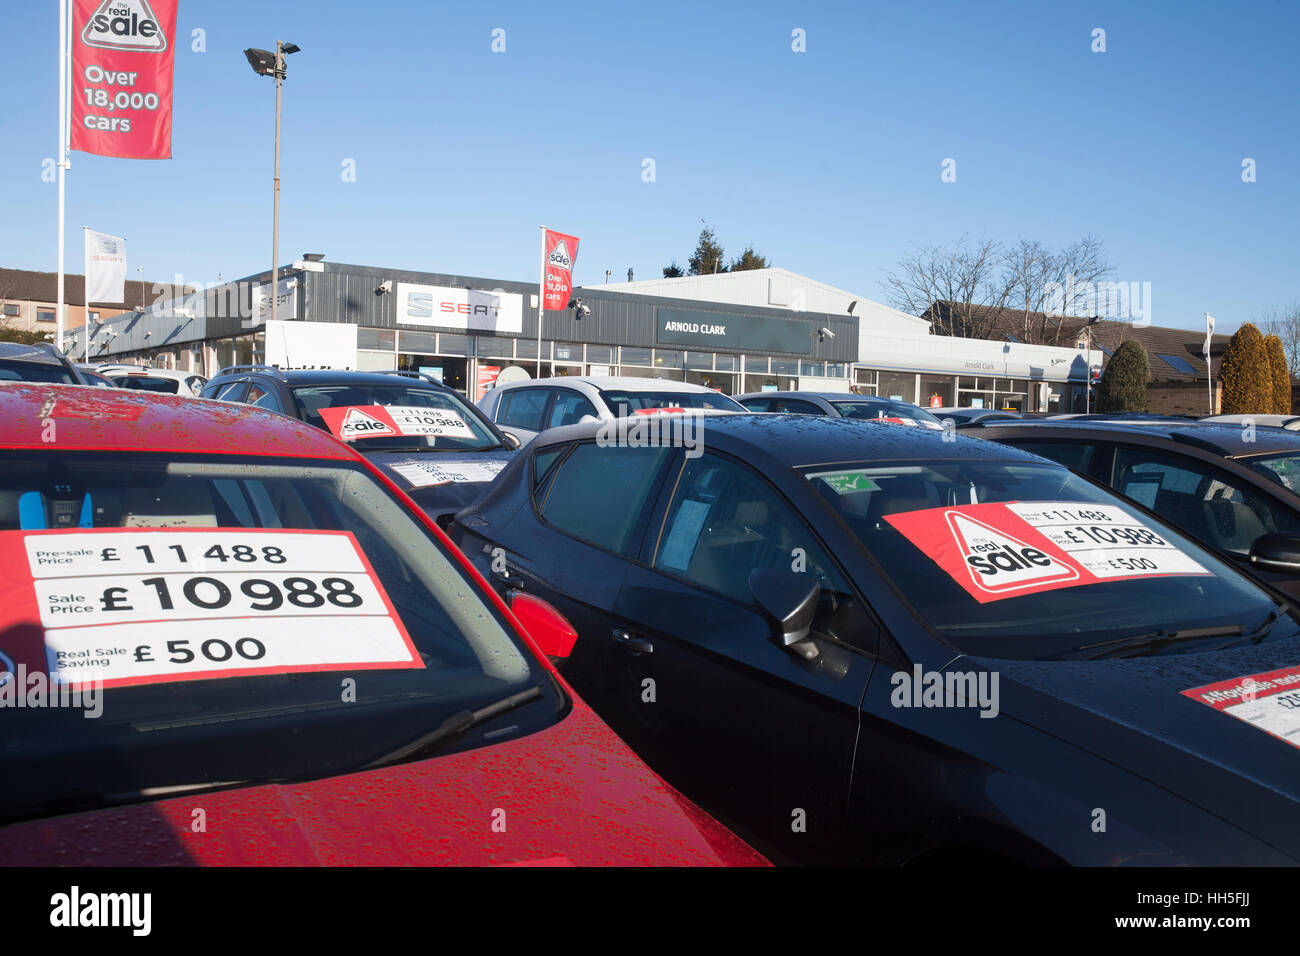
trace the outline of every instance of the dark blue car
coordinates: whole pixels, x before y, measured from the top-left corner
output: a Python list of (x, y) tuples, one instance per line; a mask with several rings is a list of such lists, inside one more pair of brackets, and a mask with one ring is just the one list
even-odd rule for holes
[(580, 633), (564, 674), (603, 717), (658, 771), (777, 860), (809, 863), (1276, 864), (1300, 861), (1300, 624), (1292, 607), (1166, 524), (1058, 464), (1013, 449), (956, 435), (827, 417), (736, 414), (699, 420), (675, 415), (623, 429), (587, 423), (546, 432), (510, 463), (485, 496), (455, 517), (452, 537), (497, 587), (534, 593), (558, 607)]
[(515, 453), (519, 442), (501, 432), (477, 409), (455, 391), (417, 373), (332, 370), (283, 370), (267, 366), (237, 366), (223, 369), (205, 386), (201, 397), (254, 405), (284, 414), (326, 430), (352, 444), (403, 488), (434, 520), (445, 525), (457, 511), (479, 496)]

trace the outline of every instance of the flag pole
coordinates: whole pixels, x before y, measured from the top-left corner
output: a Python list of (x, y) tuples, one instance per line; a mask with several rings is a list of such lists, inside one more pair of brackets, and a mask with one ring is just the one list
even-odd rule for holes
[(1210, 324), (1210, 317), (1209, 312), (1205, 313), (1207, 333), (1205, 345), (1205, 358), (1207, 366), (1207, 395), (1209, 411), (1208, 414), (1213, 415), (1215, 414), (1213, 395), (1212, 378), (1212, 364), (1210, 348), (1211, 348), (1212, 328)]
[(61, 352), (63, 348), (65, 323), (65, 213), (66, 195), (65, 174), (68, 167), (68, 141), (70, 105), (68, 99), (69, 87), (68, 64), (70, 52), (70, 0), (58, 0), (60, 17), (59, 36), (59, 124), (57, 172), (58, 203), (57, 250), (57, 292), (55, 345)]
[(542, 325), (544, 306), (546, 268), (545, 264), (546, 242), (546, 228), (543, 224), (541, 228), (541, 246), (539, 260), (540, 269), (537, 319), (538, 323), (537, 338), (537, 379), (542, 378), (542, 355), (541, 351), (542, 335)]

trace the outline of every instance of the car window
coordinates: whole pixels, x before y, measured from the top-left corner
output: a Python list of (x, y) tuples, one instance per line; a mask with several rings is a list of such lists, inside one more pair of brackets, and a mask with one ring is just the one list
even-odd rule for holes
[(1057, 462), (1069, 468), (1086, 473), (1091, 465), (1097, 446), (1092, 442), (1043, 441), (1022, 441), (1006, 442), (1022, 450)]
[(185, 380), (187, 385), (194, 394), (199, 394), (207, 380), (201, 376), (194, 375), (189, 377)]
[(548, 427), (556, 427), (579, 423), (585, 415), (594, 418), (599, 418), (594, 407), (590, 401), (578, 392), (565, 388), (561, 388), (556, 390), (556, 397), (548, 419)]
[(248, 381), (236, 381), (227, 383), (219, 389), (215, 397), (220, 400), (230, 402), (241, 402), (248, 389), (249, 385)]
[(721, 392), (657, 391), (651, 388), (646, 390), (618, 389), (602, 389), (600, 393), (606, 405), (617, 418), (627, 417), (638, 412), (669, 408), (698, 409), (719, 409), (737, 412), (744, 411), (745, 407)]
[(1276, 504), (1241, 480), (1221, 469), (1193, 458), (1132, 446), (1118, 446), (1113, 471), (1115, 489), (1151, 509), (1193, 536), (1215, 547), (1242, 555), (1247, 554), (1253, 541), (1261, 535), (1272, 532), (1294, 533), (1300, 525), (1294, 513)]
[(393, 409), (405, 421), (425, 410), (432, 411), (446, 429), (437, 434), (421, 431), (418, 425), (414, 430), (382, 437), (349, 437), (349, 442), (362, 452), (420, 448), (418, 449), (457, 452), (489, 450), (500, 447), (500, 441), (486, 424), (479, 410), (454, 391), (408, 379), (394, 377), (392, 382), (377, 383), (364, 381), (292, 386), (290, 391), (294, 404), (292, 415), (311, 425), (336, 434), (331, 427), (347, 415), (343, 412), (335, 422), (327, 422), (322, 410), (357, 408), (363, 415), (366, 407), (381, 406)]
[(535, 454), (532, 461), (533, 489), (537, 491), (550, 473), (552, 466), (568, 447), (562, 445), (548, 448)]
[(283, 409), (274, 392), (254, 382), (250, 387), (247, 395), (243, 401), (248, 404), (278, 412), (283, 413)]
[(1295, 493), (1300, 494), (1300, 454), (1287, 453), (1237, 459), (1241, 463)]
[(790, 504), (763, 478), (747, 466), (710, 452), (686, 462), (658, 541), (653, 561), (654, 568), (751, 607), (757, 603), (749, 585), (750, 572), (760, 568), (808, 573), (821, 585), (822, 593), (813, 630), (851, 641), (861, 629), (863, 614), (843, 576)]
[[(360, 462), (312, 461), (261, 457), (47, 452), (8, 452), (0, 477), (0, 545), (11, 599), (0, 607), (6, 663), (72, 681), (103, 681), (102, 712), (94, 720), (45, 708), (7, 711), (0, 727), (5, 785), (0, 792), (0, 821), (146, 798), (164, 788), (200, 789), (220, 781), (275, 782), (355, 772), (455, 718), (536, 686), (551, 698), (511, 711), (506, 733), (532, 733), (552, 720), (559, 703), (548, 677), (446, 546)], [(446, 742), (437, 754), (498, 739), (474, 733)], [(50, 618), (45, 602), (51, 607), (77, 606), (81, 613)], [(356, 703), (339, 691), (356, 682)]]
[(497, 415), (497, 422), (501, 424), (536, 431), (544, 430), (543, 418), (551, 393), (550, 389), (540, 388), (521, 388), (507, 391), (501, 397)]
[(749, 410), (756, 412), (766, 412), (770, 411), (771, 405), (771, 399), (765, 398), (754, 398), (740, 401), (740, 404)]
[(116, 387), (168, 394), (178, 394), (180, 389), (180, 380), (158, 376), (131, 374), (125, 375), (112, 375), (108, 376)]
[(0, 381), (22, 381), (59, 384), (81, 384), (62, 364), (45, 361), (31, 361), (0, 359)]
[(828, 414), (822, 408), (811, 402), (795, 399), (780, 398), (772, 400), (771, 411), (776, 412), (821, 415)]
[(801, 468), (811, 485), (922, 620), (959, 651), (980, 656), (1038, 660), (1089, 652), (1087, 646), (1119, 637), (1190, 628), (1236, 625), (1249, 632), (1278, 606), (1248, 578), (1176, 530), (1142, 514), (1122, 498), (1053, 463), (966, 460), (875, 462)]
[(919, 407), (906, 402), (882, 400), (867, 402), (847, 400), (837, 400), (832, 402), (841, 417), (857, 419), (892, 419), (910, 422), (922, 422), (934, 425), (941, 425), (940, 421), (931, 413)]
[(610, 551), (634, 557), (639, 542), (634, 539), (636, 529), (658, 474), (672, 449), (667, 447), (602, 446), (584, 442), (565, 458), (550, 481), (538, 506), (542, 519), (561, 531)]

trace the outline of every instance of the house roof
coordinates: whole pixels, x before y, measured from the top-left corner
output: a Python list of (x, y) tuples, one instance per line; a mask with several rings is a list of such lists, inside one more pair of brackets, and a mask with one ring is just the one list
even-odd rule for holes
[[(29, 302), (52, 303), (57, 301), (57, 273), (9, 269), (0, 269), (0, 300), (12, 302)], [(136, 308), (158, 301), (160, 293), (163, 301), (176, 298), (197, 290), (195, 286), (182, 287), (169, 283), (127, 280), (124, 285), (125, 302), (97, 302), (92, 304), (109, 307)], [(76, 306), (85, 306), (85, 275), (65, 274), (65, 304)]]

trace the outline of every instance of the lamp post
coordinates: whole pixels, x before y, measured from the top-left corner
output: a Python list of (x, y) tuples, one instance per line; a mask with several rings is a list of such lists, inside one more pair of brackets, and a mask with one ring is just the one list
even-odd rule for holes
[(1091, 361), (1091, 354), (1093, 342), (1093, 335), (1092, 326), (1099, 321), (1099, 316), (1093, 315), (1085, 327), (1086, 338), (1085, 357), (1087, 376), (1085, 390), (1085, 413), (1091, 413), (1090, 399), (1093, 375)]
[(243, 52), (253, 70), (260, 75), (274, 76), (276, 83), (275, 149), (274, 170), (273, 244), (269, 294), (271, 303), (270, 318), (274, 322), (277, 312), (278, 235), (280, 180), (280, 146), (282, 83), (287, 73), (286, 56), (301, 50), (296, 44), (277, 41), (275, 53), (250, 47)]

